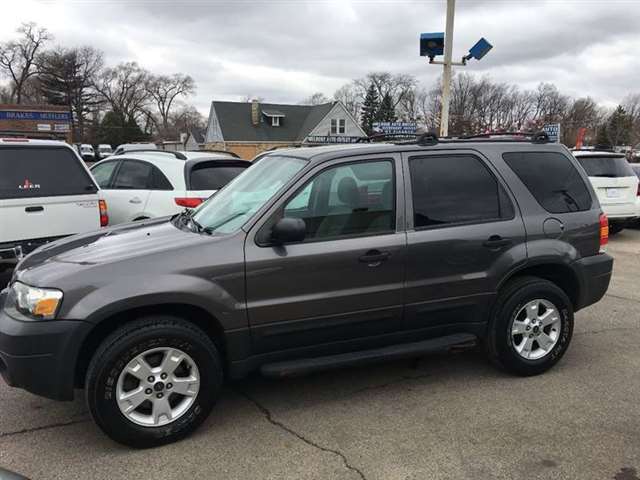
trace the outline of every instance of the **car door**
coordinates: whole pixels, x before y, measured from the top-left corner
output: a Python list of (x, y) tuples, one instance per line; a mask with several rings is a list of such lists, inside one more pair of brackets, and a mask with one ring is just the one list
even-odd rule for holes
[[(353, 339), (369, 340), (401, 330), (406, 246), (406, 235), (404, 231), (404, 203), (398, 187), (403, 181), (399, 155), (384, 156), (334, 161), (317, 167), (302, 179), (249, 233), (245, 245), (246, 265), (247, 303), (254, 352), (280, 351), (293, 348), (326, 344), (337, 350), (348, 350), (350, 346), (342, 341)], [(279, 218), (294, 217), (304, 219), (306, 226), (306, 239), (302, 242), (280, 246), (270, 245), (270, 228)]]
[(524, 225), (517, 205), (507, 187), (489, 162), (475, 151), (441, 151), (436, 152), (403, 154), (405, 170), (409, 174), (406, 183), (407, 200), (408, 246), (405, 316), (406, 329), (423, 331), (426, 336), (435, 336), (457, 330), (467, 331), (484, 321), (500, 279), (520, 262), (526, 261), (526, 242)]
[(153, 166), (147, 162), (131, 159), (121, 159), (121, 162), (116, 171), (114, 179), (110, 186), (108, 206), (109, 224), (112, 225), (132, 221), (146, 216), (145, 211), (146, 204), (150, 193), (149, 186), (152, 179)]

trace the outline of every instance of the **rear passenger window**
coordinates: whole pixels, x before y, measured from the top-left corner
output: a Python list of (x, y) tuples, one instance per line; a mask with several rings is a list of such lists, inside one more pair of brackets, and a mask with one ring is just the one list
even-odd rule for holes
[(152, 169), (152, 177), (151, 184), (149, 189), (153, 190), (157, 190), (168, 191), (173, 190), (173, 187), (169, 181), (166, 177), (157, 167), (153, 166)]
[(412, 157), (409, 162), (412, 188), (415, 228), (429, 227), (441, 225), (477, 222), (513, 218), (514, 212), (511, 202), (499, 183), (480, 159), (470, 155)]
[(8, 199), (13, 198), (24, 198), (95, 193), (97, 189), (91, 177), (81, 164), (81, 160), (68, 148), (60, 147), (0, 147), (0, 198)]
[(95, 166), (91, 170), (91, 172), (99, 186), (104, 189), (108, 187), (114, 170), (118, 163), (117, 161), (111, 161), (109, 162), (101, 163)]
[(551, 213), (565, 213), (573, 211), (583, 211), (591, 208), (592, 201), (591, 196), (581, 176), (568, 157), (560, 153), (552, 152), (514, 152), (503, 154), (503, 159), (522, 181), (541, 206)]
[(152, 172), (152, 165), (138, 161), (125, 160), (122, 163), (118, 171), (115, 179), (113, 188), (118, 189), (148, 189)]

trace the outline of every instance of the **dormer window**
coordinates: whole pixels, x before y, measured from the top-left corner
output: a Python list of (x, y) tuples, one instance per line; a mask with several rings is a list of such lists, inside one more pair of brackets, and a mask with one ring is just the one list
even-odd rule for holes
[(270, 119), (272, 128), (273, 127), (277, 127), (281, 126), (281, 120), (286, 116), (281, 112), (277, 110), (265, 109), (263, 110), (262, 111), (263, 115)]
[(330, 131), (332, 135), (341, 134), (345, 134), (346, 126), (346, 120), (344, 119), (331, 119), (331, 129)]

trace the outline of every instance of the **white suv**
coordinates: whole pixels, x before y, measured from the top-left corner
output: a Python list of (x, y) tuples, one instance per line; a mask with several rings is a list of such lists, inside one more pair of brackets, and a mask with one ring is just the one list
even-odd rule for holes
[(250, 162), (238, 159), (224, 152), (215, 153), (205, 152), (174, 152), (158, 150), (154, 151), (136, 151), (110, 157), (93, 165), (91, 171), (109, 208), (109, 225), (176, 214), (185, 208), (194, 208), (250, 166)]
[(84, 163), (73, 148), (64, 142), (45, 140), (33, 140), (22, 138), (0, 138), (0, 270), (13, 265), (21, 256), (50, 241), (65, 236), (98, 229), (102, 224), (106, 225), (107, 220), (104, 202), (99, 202), (97, 186)]
[(623, 154), (611, 152), (591, 150), (587, 151), (575, 150), (573, 154), (585, 170), (597, 195), (603, 211), (608, 216), (611, 234), (615, 234), (622, 230), (626, 223), (638, 216), (637, 200), (639, 180)]

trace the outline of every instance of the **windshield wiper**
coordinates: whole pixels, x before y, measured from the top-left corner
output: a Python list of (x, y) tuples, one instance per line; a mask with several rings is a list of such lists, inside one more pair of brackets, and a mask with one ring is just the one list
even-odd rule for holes
[(205, 233), (212, 233), (217, 229), (226, 224), (241, 216), (245, 215), (249, 211), (243, 211), (245, 212), (240, 212), (232, 215), (215, 225), (204, 228)]

